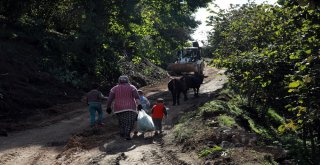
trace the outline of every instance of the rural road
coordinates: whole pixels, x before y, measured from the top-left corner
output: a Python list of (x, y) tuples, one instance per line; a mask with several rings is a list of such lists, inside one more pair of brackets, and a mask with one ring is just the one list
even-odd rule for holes
[[(170, 109), (170, 113), (165, 122), (165, 136), (153, 137), (152, 133), (147, 133), (144, 137), (140, 135), (134, 138), (130, 141), (125, 141), (118, 136), (117, 121), (112, 115), (106, 116), (106, 126), (102, 128), (96, 133), (86, 135), (82, 132), (90, 132), (89, 125), (89, 114), (86, 107), (80, 108), (72, 111), (68, 117), (64, 119), (43, 127), (26, 130), (12, 133), (7, 137), (0, 137), (0, 165), (18, 165), (69, 164), (119, 164), (123, 165), (144, 164), (148, 165), (153, 164), (194, 164), (199, 162), (196, 156), (191, 153), (182, 153), (177, 145), (173, 141), (173, 135), (171, 129), (176, 121), (184, 112), (189, 111), (209, 100), (211, 95), (218, 89), (222, 87), (226, 80), (222, 70), (207, 67), (205, 73), (208, 77), (204, 81), (200, 89), (200, 98), (193, 98), (193, 91), (189, 90), (189, 98), (191, 99), (186, 102), (182, 101), (180, 106), (171, 106), (171, 97), (167, 89), (168, 78), (159, 84), (148, 86), (142, 88), (153, 105), (156, 97), (163, 97), (166, 101), (166, 103)], [(85, 147), (76, 147), (70, 145), (77, 142), (81, 142), (80, 146), (87, 146)]]

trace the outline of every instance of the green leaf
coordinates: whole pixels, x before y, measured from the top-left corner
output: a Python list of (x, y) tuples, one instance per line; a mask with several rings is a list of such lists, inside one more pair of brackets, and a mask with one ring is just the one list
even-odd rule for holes
[(299, 59), (300, 56), (297, 54), (292, 54), (288, 57), (292, 60), (297, 59)]
[(278, 131), (281, 133), (283, 133), (284, 132), (286, 128), (285, 129), (285, 125), (281, 125), (278, 127)]
[(267, 86), (267, 82), (264, 82), (260, 85), (264, 88)]
[(299, 68), (300, 72), (301, 71), (305, 70), (307, 66), (305, 65), (301, 65)]
[(289, 84), (289, 88), (296, 88), (301, 85), (299, 80), (292, 82)]
[(307, 54), (311, 54), (312, 50), (310, 49), (304, 52)]
[(291, 93), (295, 91), (294, 89), (289, 89), (288, 92)]

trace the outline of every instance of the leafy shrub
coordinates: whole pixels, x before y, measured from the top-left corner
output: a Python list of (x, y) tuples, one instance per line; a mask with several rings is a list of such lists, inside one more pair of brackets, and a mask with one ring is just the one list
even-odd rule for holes
[(205, 157), (216, 152), (220, 152), (223, 151), (223, 148), (219, 146), (215, 146), (211, 148), (206, 148), (201, 151), (200, 152), (198, 155), (200, 157)]
[(217, 117), (218, 121), (219, 121), (220, 125), (225, 126), (231, 127), (232, 126), (236, 125), (236, 123), (233, 117), (232, 117), (225, 115), (221, 115)]
[(204, 118), (208, 118), (212, 117), (217, 116), (220, 114), (224, 114), (228, 113), (229, 109), (229, 108), (226, 102), (218, 100), (216, 100), (206, 103), (201, 107), (200, 107), (198, 112), (197, 115), (202, 117)]
[(280, 125), (284, 123), (285, 123), (285, 119), (279, 115), (276, 111), (270, 108), (269, 108), (267, 112), (268, 119), (279, 126)]
[(190, 126), (189, 126), (185, 123), (181, 123), (177, 125), (176, 125), (174, 129), (174, 131), (175, 139), (179, 142), (183, 142), (185, 141), (194, 135), (194, 129)]

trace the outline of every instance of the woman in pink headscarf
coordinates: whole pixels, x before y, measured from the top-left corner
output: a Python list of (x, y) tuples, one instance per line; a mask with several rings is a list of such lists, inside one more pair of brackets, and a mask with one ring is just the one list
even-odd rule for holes
[(126, 76), (120, 76), (118, 80), (119, 84), (113, 87), (110, 91), (107, 104), (107, 112), (111, 114), (111, 105), (114, 100), (113, 110), (116, 115), (117, 115), (119, 122), (120, 132), (120, 136), (123, 137), (128, 140), (132, 140), (130, 134), (135, 122), (137, 118), (137, 110), (141, 110), (142, 108), (141, 103), (140, 105), (139, 95), (136, 87), (130, 84), (129, 82), (129, 78)]

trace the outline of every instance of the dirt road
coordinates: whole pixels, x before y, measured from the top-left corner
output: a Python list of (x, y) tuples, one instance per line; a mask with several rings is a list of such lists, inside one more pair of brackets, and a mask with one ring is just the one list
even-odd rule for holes
[(213, 68), (207, 68), (205, 73), (208, 77), (204, 80), (204, 84), (200, 88), (200, 98), (193, 98), (193, 91), (190, 89), (188, 95), (190, 99), (179, 106), (171, 106), (171, 97), (167, 89), (167, 85), (168, 79), (163, 81), (162, 83), (142, 88), (150, 100), (152, 104), (157, 97), (163, 97), (166, 101), (166, 103), (170, 109), (168, 118), (164, 122), (164, 127), (165, 131), (164, 135), (155, 137), (151, 133), (147, 133), (143, 137), (140, 133), (130, 141), (125, 141), (118, 136), (117, 121), (115, 117), (111, 115), (106, 117), (106, 126), (97, 130), (90, 130), (88, 122), (89, 117), (87, 112), (86, 107), (74, 110), (67, 118), (44, 127), (27, 130), (9, 134), (9, 137), (0, 137), (0, 164), (17, 164), (21, 165), (26, 164), (85, 164), (121, 164), (125, 165), (142, 164), (201, 164), (194, 153), (182, 153), (178, 145), (173, 142), (173, 134), (171, 130), (180, 115), (185, 112), (193, 110), (200, 105), (209, 100), (216, 90), (222, 87), (226, 80), (226, 76), (219, 74), (224, 72)]

